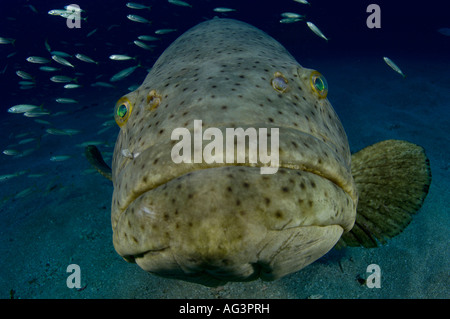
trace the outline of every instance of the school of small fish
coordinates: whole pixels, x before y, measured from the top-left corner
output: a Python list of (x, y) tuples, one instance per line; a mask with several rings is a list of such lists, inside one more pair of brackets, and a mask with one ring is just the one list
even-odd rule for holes
[[(164, 40), (171, 37), (175, 37), (186, 30), (180, 30), (166, 19), (159, 23), (160, 17), (155, 14), (156, 6), (168, 6), (175, 16), (188, 15), (200, 5), (194, 2), (177, 0), (168, 0), (150, 4), (146, 3), (128, 2), (119, 6), (123, 16), (123, 21), (111, 21), (111, 25), (99, 25), (95, 23), (95, 13), (69, 4), (60, 8), (43, 10), (30, 4), (24, 5), (36, 15), (44, 16), (53, 21), (61, 23), (61, 28), (67, 28), (64, 24), (74, 12), (78, 14), (74, 21), (81, 23), (86, 41), (93, 41), (106, 34), (112, 41), (103, 43), (101, 50), (92, 50), (86, 43), (56, 38), (49, 34), (41, 44), (36, 43), (31, 51), (19, 60), (16, 48), (24, 44), (20, 38), (11, 37), (7, 34), (0, 34), (0, 47), (11, 51), (1, 58), (7, 64), (0, 66), (0, 77), (13, 68), (16, 77), (7, 81), (16, 79), (20, 90), (25, 90), (16, 104), (8, 106), (7, 112), (16, 116), (22, 116), (44, 128), (41, 133), (26, 132), (9, 135), (14, 141), (5, 147), (1, 154), (14, 159), (32, 154), (40, 148), (41, 140), (51, 138), (69, 139), (76, 134), (81, 134), (84, 130), (76, 128), (63, 128), (58, 123), (59, 117), (72, 114), (86, 107), (80, 97), (80, 93), (87, 89), (98, 90), (99, 94), (115, 93), (122, 80), (130, 78), (134, 73), (143, 72), (138, 76), (142, 77), (148, 72), (158, 56), (167, 44)], [(273, 17), (295, 36), (298, 31), (305, 32), (308, 28), (317, 36), (328, 42), (329, 38), (325, 36), (330, 30), (326, 28), (322, 31), (315, 23), (320, 24), (320, 17), (307, 17), (305, 12), (312, 3), (305, 0), (292, 0), (295, 4), (288, 10), (281, 10)], [(218, 4), (211, 4), (209, 19), (215, 16), (235, 18), (240, 12), (239, 8)], [(139, 28), (139, 33), (128, 42), (117, 47), (112, 44), (116, 32), (128, 32), (128, 26)], [(28, 99), (25, 91), (35, 92), (44, 88), (64, 93), (55, 94), (44, 101), (36, 101), (32, 96)], [(95, 114), (106, 120), (99, 126), (98, 135), (106, 133), (116, 125), (109, 114)], [(46, 176), (41, 172), (22, 172), (0, 175), (0, 183), (23, 175), (30, 177)], [(57, 162), (74, 160), (83, 153), (76, 150), (78, 154), (52, 154), (48, 160)], [(84, 77), (83, 67), (92, 70), (108, 69), (112, 71), (109, 75), (100, 70), (96, 77)], [(386, 64), (404, 78), (406, 77), (397, 64), (387, 57), (382, 57)], [(101, 137), (97, 140), (87, 139), (86, 143), (112, 146), (105, 138)], [(139, 84), (127, 85), (129, 91), (135, 91)], [(445, 34), (443, 29), (439, 29), (440, 33)], [(28, 191), (19, 196), (28, 195)]]

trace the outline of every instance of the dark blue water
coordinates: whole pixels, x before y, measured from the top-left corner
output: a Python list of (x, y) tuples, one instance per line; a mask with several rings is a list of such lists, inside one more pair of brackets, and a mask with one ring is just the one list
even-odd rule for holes
[[(311, 0), (311, 7), (290, 0), (250, 1), (187, 0), (193, 8), (180, 7), (161, 0), (135, 2), (153, 6), (151, 10), (133, 10), (124, 5), (129, 1), (81, 0), (73, 2), (83, 8), (81, 28), (68, 28), (64, 18), (47, 14), (49, 10), (62, 8), (71, 2), (39, 0), (5, 0), (0, 2), (0, 37), (16, 39), (14, 44), (0, 44), (1, 132), (0, 148), (26, 152), (25, 156), (0, 155), (0, 175), (15, 174), (13, 178), (0, 182), (0, 298), (31, 298), (303, 298), (320, 295), (324, 298), (449, 298), (449, 244), (450, 140), (448, 136), (450, 124), (450, 38), (437, 30), (450, 27), (446, 1), (413, 2), (409, 1), (376, 1), (381, 9), (381, 28), (367, 28), (367, 6), (375, 1), (360, 0), (338, 1)], [(118, 130), (111, 117), (115, 102), (133, 86), (141, 84), (150, 68), (165, 49), (187, 29), (215, 16), (233, 18), (249, 23), (268, 33), (286, 47), (302, 66), (319, 70), (327, 78), (330, 89), (328, 96), (346, 128), (352, 152), (384, 139), (404, 139), (424, 146), (430, 159), (434, 180), (424, 205), (406, 231), (383, 247), (372, 250), (354, 248), (330, 253), (304, 270), (275, 282), (233, 283), (219, 289), (212, 289), (193, 284), (155, 277), (124, 261), (115, 253), (111, 240), (110, 213), (111, 183), (92, 171), (83, 154), (81, 143), (97, 140), (109, 163)], [(61, 65), (53, 61), (46, 65), (60, 68), (56, 73), (38, 70), (43, 65), (26, 62), (28, 56), (52, 57), (45, 47), (46, 40), (52, 50), (66, 52), (73, 56), (78, 52), (98, 61), (98, 65), (83, 62), (73, 57), (68, 59), (76, 68)], [(367, 264), (378, 263), (383, 270), (383, 283), (381, 289), (371, 289), (361, 285), (356, 279), (365, 275)], [(304, 21), (280, 25), (281, 12), (296, 12), (307, 16), (306, 20), (314, 22), (328, 38), (328, 42), (314, 35)], [(7, 109), (16, 104), (41, 105), (52, 114), (37, 118), (7, 113)], [(66, 288), (66, 267), (74, 262), (82, 268), (82, 291)], [(132, 42), (140, 35), (153, 35), (160, 39), (152, 51), (140, 48)], [(62, 84), (49, 81), (54, 74), (75, 77), (82, 88), (64, 89)], [(109, 81), (114, 74), (138, 63), (142, 65), (132, 75), (114, 83)], [(20, 88), (17, 70), (32, 74), (35, 85), (29, 89)], [(396, 62), (407, 76), (405, 80), (384, 63), (382, 56), (387, 56)], [(62, 136), (47, 134), (49, 128), (79, 130), (77, 134)], [(136, 14), (152, 21), (151, 26), (130, 21), (126, 14)], [(113, 61), (108, 58), (111, 54), (126, 54), (137, 59), (128, 61)], [(174, 27), (176, 32), (163, 35), (154, 35), (154, 30)], [(216, 13), (211, 10), (218, 6), (237, 9), (230, 13)], [(77, 99), (77, 104), (59, 104), (55, 98)], [(49, 161), (54, 155), (68, 155), (70, 159), (60, 162)], [(98, 81), (113, 84), (114, 88), (91, 86)], [(34, 120), (46, 120), (48, 125)]]

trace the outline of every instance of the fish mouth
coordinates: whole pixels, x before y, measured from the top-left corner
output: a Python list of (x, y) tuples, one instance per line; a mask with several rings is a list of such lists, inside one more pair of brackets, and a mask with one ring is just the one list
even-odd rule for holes
[[(355, 215), (354, 203), (344, 191), (331, 181), (316, 174), (295, 169), (281, 168), (277, 174), (261, 175), (258, 167), (240, 166), (227, 166), (191, 171), (143, 193), (135, 199), (117, 219), (114, 229), (113, 241), (116, 251), (128, 261), (135, 262), (144, 270), (164, 277), (180, 279), (215, 287), (229, 281), (248, 281), (258, 278), (273, 280), (304, 267), (319, 258), (333, 247), (344, 231), (352, 225)], [(286, 264), (286, 258), (292, 260)]]
[(161, 276), (186, 280), (214, 286), (229, 281), (244, 281), (259, 278), (272, 280), (298, 270), (313, 262), (333, 247), (343, 232), (352, 229), (356, 214), (356, 196), (350, 169), (334, 149), (314, 136), (288, 128), (280, 128), (278, 171), (274, 174), (261, 174), (262, 164), (250, 165), (248, 160), (241, 164), (174, 163), (167, 149), (173, 147), (166, 144), (154, 145), (141, 152), (139, 156), (113, 162), (113, 175), (114, 189), (112, 205), (113, 242), (116, 251), (128, 261), (136, 262), (144, 270)]

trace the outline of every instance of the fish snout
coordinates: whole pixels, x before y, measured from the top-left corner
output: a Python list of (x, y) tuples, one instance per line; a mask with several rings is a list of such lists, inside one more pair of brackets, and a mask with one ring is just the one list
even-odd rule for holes
[(326, 179), (311, 173), (288, 169), (280, 169), (279, 173), (271, 175), (261, 175), (258, 167), (229, 166), (194, 171), (172, 180), (141, 195), (132, 202), (113, 224), (113, 241), (117, 252), (127, 260), (136, 262), (144, 270), (165, 277), (181, 279), (210, 286), (216, 286), (229, 281), (243, 281), (252, 280), (260, 277), (264, 280), (273, 280), (298, 270), (313, 262), (334, 246), (349, 222), (353, 222), (352, 208), (353, 201), (340, 200), (340, 196), (346, 196), (345, 192)]

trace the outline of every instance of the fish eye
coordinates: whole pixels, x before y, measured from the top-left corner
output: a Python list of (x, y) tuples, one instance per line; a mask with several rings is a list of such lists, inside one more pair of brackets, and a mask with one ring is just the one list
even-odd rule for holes
[(280, 72), (275, 72), (274, 77), (271, 82), (272, 86), (277, 92), (284, 93), (288, 88), (288, 82), (284, 75)]
[(116, 104), (114, 112), (114, 116), (117, 123), (119, 127), (122, 127), (127, 121), (130, 115), (132, 110), (132, 106), (133, 106), (129, 99), (125, 97), (121, 97)]
[(310, 76), (310, 83), (312, 88), (314, 92), (318, 94), (319, 98), (323, 99), (327, 97), (328, 89), (328, 85), (326, 80), (324, 76), (320, 73), (316, 71), (313, 71)]

